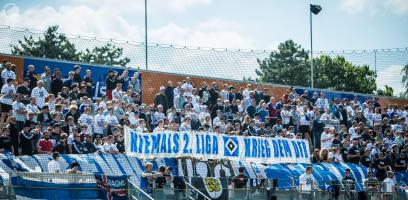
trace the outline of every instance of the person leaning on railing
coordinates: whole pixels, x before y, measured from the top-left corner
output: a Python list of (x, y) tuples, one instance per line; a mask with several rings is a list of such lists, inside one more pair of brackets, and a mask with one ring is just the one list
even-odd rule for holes
[(164, 176), (163, 175), (163, 174), (159, 172), (155, 172), (152, 170), (153, 166), (153, 164), (149, 162), (146, 162), (144, 166), (145, 167), (145, 171), (141, 174), (141, 178), (140, 185), (141, 189), (145, 191), (147, 194), (152, 195), (153, 193), (154, 186), (154, 182), (155, 178)]

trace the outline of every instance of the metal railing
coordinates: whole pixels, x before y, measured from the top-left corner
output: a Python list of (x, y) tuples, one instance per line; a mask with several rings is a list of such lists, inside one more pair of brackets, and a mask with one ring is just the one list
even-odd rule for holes
[[(322, 183), (314, 189), (307, 191), (300, 191), (298, 188), (298, 179), (244, 179), (245, 184), (240, 188), (233, 187), (234, 177), (229, 177), (217, 178), (218, 181), (207, 181), (203, 178), (194, 177), (194, 181), (188, 178), (184, 179), (186, 187), (183, 189), (175, 188), (172, 182), (168, 182), (163, 188), (149, 188), (151, 192), (147, 192), (136, 183), (132, 177), (128, 179), (127, 195), (129, 199), (137, 200), (142, 199), (150, 200), (157, 199), (203, 199), (207, 200), (220, 198), (225, 199), (243, 200), (264, 199), (269, 199), (274, 198), (286, 200), (299, 199), (317, 199), (321, 200), (328, 199), (358, 199), (361, 197), (367, 197), (370, 199), (379, 199), (383, 198), (392, 199), (408, 199), (407, 194), (408, 187), (403, 183), (398, 184), (395, 192), (390, 192), (386, 185), (382, 182), (373, 180), (369, 182), (355, 183), (348, 185), (344, 182), (328, 181), (322, 185)], [(93, 174), (70, 174), (62, 173), (56, 174), (31, 172), (29, 173), (10, 173), (8, 177), (20, 176), (26, 179), (47, 183), (58, 183), (79, 184), (94, 183), (95, 179)], [(80, 193), (85, 191), (97, 193), (100, 189), (93, 187), (80, 187), (52, 188), (45, 184), (35, 185), (20, 184), (17, 182), (12, 183), (10, 180), (3, 179), (3, 184), (0, 188), (0, 199), (16, 199), (13, 189), (34, 189), (38, 191), (43, 190), (47, 192), (58, 190), (64, 190), (66, 194)], [(356, 191), (357, 184), (363, 185), (363, 191)]]

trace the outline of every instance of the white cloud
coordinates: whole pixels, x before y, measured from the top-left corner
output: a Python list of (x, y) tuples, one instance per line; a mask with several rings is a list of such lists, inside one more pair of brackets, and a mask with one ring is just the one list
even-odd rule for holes
[[(6, 6), (0, 14), (0, 24), (21, 27), (26, 27), (40, 30), (44, 30), (51, 25), (59, 25), (62, 32), (70, 34), (86, 36), (91, 36), (141, 42), (144, 40), (144, 26), (135, 25), (134, 18), (128, 16), (133, 12), (143, 12), (143, 1), (124, 0), (119, 3), (108, 0), (89, 0), (85, 4), (69, 5), (69, 4), (57, 7), (47, 6), (37, 6), (28, 8), (23, 10), (15, 4), (10, 4)], [(177, 44), (181, 45), (213, 47), (228, 48), (254, 48), (251, 40), (240, 34), (240, 25), (219, 19), (210, 19), (191, 26), (183, 26), (170, 22), (161, 27), (151, 27), (149, 31), (149, 41), (157, 43)], [(162, 4), (162, 9), (172, 9), (178, 12), (194, 5), (208, 4), (212, 0), (179, 0), (173, 1), (157, 0), (153, 0), (151, 4)], [(117, 3), (116, 7), (113, 3)]]
[(408, 13), (408, 1), (406, 0), (386, 0), (385, 3), (385, 5), (389, 7), (395, 14), (403, 15)]
[(408, 1), (406, 0), (342, 0), (341, 3), (341, 8), (347, 12), (353, 14), (355, 14), (363, 12), (367, 12), (372, 15), (379, 14), (377, 13), (384, 12), (390, 12), (395, 14), (402, 15), (408, 14)]
[(211, 0), (151, 0), (153, 1), (148, 1), (148, 5), (152, 5), (153, 6), (155, 10), (160, 9), (160, 11), (171, 11), (182, 12), (186, 10), (188, 8), (194, 6), (203, 5), (207, 5), (211, 3)]
[(182, 27), (173, 22), (171, 22), (164, 26), (150, 31), (150, 37), (155, 41), (162, 43), (184, 45), (207, 47), (222, 48), (228, 47), (229, 48), (243, 49), (254, 48), (253, 44), (250, 39), (245, 37), (239, 33), (239, 31), (233, 29), (238, 29), (235, 24), (226, 22), (218, 19), (213, 20), (209, 20), (201, 23), (193, 27)]

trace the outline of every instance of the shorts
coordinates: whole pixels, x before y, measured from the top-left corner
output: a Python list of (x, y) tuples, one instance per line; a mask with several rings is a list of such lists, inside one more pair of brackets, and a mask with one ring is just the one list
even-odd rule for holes
[(306, 125), (301, 125), (299, 128), (299, 132), (302, 133), (306, 133), (306, 132), (310, 133), (310, 126)]
[(5, 103), (0, 103), (1, 114), (2, 113), (7, 113), (12, 110), (12, 105), (4, 104)]

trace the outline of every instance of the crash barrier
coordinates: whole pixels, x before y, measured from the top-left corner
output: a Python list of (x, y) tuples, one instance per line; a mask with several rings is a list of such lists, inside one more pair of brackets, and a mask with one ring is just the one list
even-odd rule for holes
[[(265, 185), (265, 180), (276, 180), (276, 191), (294, 191), (298, 188), (299, 182), (299, 176), (305, 172), (305, 168), (311, 165), (298, 163), (286, 164), (271, 164), (267, 165), (236, 160), (201, 160), (187, 157), (179, 158), (161, 158), (146, 160), (142, 160), (138, 158), (121, 154), (116, 155), (108, 154), (94, 154), (78, 155), (71, 154), (67, 155), (61, 155), (59, 162), (64, 173), (70, 164), (75, 161), (79, 163), (79, 170), (84, 174), (118, 176), (128, 176), (128, 178), (135, 186), (140, 186), (141, 175), (144, 170), (144, 165), (147, 161), (153, 163), (153, 171), (157, 171), (159, 166), (171, 167), (173, 170), (172, 176), (181, 178), (199, 190), (206, 196), (212, 198), (216, 198), (211, 194), (217, 191), (219, 195), (230, 193), (231, 188), (228, 188), (231, 179), (238, 174), (238, 169), (242, 166), (245, 170), (245, 174), (249, 179), (247, 185), (248, 190), (261, 191), (261, 187), (265, 189), (271, 186)], [(16, 157), (8, 153), (6, 154), (0, 154), (0, 174), (1, 184), (4, 192), (3, 195), (10, 195), (10, 187), (12, 187), (12, 173), (21, 172), (29, 173), (48, 172), (47, 165), (51, 159), (51, 155), (45, 155), (23, 156)], [(340, 183), (345, 175), (345, 169), (351, 169), (351, 176), (355, 181), (355, 192), (365, 191), (364, 185), (364, 181), (367, 177), (367, 169), (363, 166), (347, 163), (322, 163), (313, 165), (313, 175), (316, 180), (316, 185), (322, 190), (326, 191), (328, 186), (328, 179)], [(408, 172), (398, 172), (395, 177), (398, 184), (402, 186), (401, 192), (408, 181)], [(45, 182), (46, 178), (40, 178), (41, 182)], [(93, 177), (94, 182), (97, 179)]]

